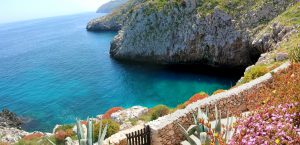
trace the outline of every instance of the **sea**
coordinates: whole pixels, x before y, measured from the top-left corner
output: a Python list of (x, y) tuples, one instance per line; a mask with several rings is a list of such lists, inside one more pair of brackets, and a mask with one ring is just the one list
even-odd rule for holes
[(65, 124), (74, 123), (76, 118), (84, 119), (104, 113), (110, 108), (118, 106), (128, 108), (137, 105), (152, 107), (159, 104), (163, 104), (172, 108), (187, 100), (196, 93), (203, 92), (211, 94), (218, 89), (228, 89), (236, 83), (240, 76), (233, 73), (222, 70), (216, 70), (197, 65), (188, 66), (182, 65), (160, 65), (126, 62), (122, 62), (112, 59), (109, 54), (110, 43), (117, 32), (90, 32), (86, 31), (86, 25), (90, 19), (105, 15), (106, 14), (86, 13), (79, 14), (47, 18), (17, 22), (12, 23), (0, 24), (0, 109), (6, 108), (14, 112), (26, 121), (22, 128), (28, 131), (40, 131), (51, 132), (53, 128), (56, 124)]

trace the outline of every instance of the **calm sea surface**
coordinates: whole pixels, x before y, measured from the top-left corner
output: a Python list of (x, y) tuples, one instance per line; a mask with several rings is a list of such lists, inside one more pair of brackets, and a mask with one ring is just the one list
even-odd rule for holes
[(195, 93), (203, 91), (211, 93), (217, 89), (226, 89), (232, 86), (238, 78), (226, 75), (221, 72), (211, 73), (206, 70), (200, 70), (196, 67), (162, 66), (121, 63), (110, 58), (109, 53), (110, 42), (116, 34), (115, 32), (107, 32), (95, 33), (86, 31), (85, 27), (89, 19), (99, 16), (100, 14), (85, 13), (76, 15), (50, 18), (13, 23), (0, 25), (0, 109), (7, 108), (28, 119), (28, 123), (24, 127), (25, 130), (31, 131), (35, 130), (46, 131), (50, 131), (56, 124), (73, 123), (76, 117), (83, 118), (103, 113), (108, 109), (115, 106), (130, 107), (134, 105), (140, 105), (151, 107), (159, 104), (163, 104), (174, 107), (178, 104), (183, 102)]

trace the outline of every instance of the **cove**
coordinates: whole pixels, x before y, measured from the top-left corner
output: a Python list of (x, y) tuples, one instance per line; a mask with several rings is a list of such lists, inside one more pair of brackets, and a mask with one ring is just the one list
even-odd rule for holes
[(191, 66), (171, 65), (173, 66), (128, 63), (123, 63), (110, 58), (109, 53), (110, 42), (117, 32), (103, 32), (95, 33), (86, 31), (85, 26), (90, 19), (100, 16), (101, 14), (86, 13), (81, 14), (5, 24), (0, 24), (0, 109), (7, 108), (28, 119), (28, 123), (23, 126), (24, 130), (31, 131), (37, 130), (51, 132), (51, 130), (56, 124), (73, 123), (76, 117), (83, 118), (90, 116), (95, 116), (104, 112), (110, 108), (116, 106), (129, 107), (136, 105), (140, 105), (148, 107), (152, 107), (159, 104), (164, 104), (170, 107), (174, 107), (190, 98), (194, 94), (203, 91), (211, 94), (218, 89), (227, 89), (234, 85), (241, 75), (237, 75), (234, 73), (227, 73), (223, 70), (217, 70), (207, 69), (201, 66)]

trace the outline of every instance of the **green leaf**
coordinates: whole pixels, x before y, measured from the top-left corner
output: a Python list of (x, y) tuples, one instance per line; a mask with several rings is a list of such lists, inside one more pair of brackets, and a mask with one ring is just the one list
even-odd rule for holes
[(53, 142), (48, 138), (45, 138), (53, 145), (57, 145)]
[(108, 125), (107, 123), (104, 129), (102, 134), (101, 132), (101, 137), (100, 142), (98, 139), (98, 145), (102, 145), (107, 131)]
[[(85, 138), (82, 126), (79, 119), (78, 118), (76, 122), (77, 130), (77, 137), (79, 141), (82, 139), (86, 139)], [(82, 145), (81, 142), (78, 143), (81, 145)]]
[(91, 119), (89, 117), (87, 120), (87, 144), (89, 145), (93, 145), (93, 123)]
[(80, 141), (79, 139), (79, 144), (82, 145), (87, 145), (87, 139), (81, 139)]
[(182, 126), (178, 123), (177, 123), (179, 127), (179, 128), (184, 135), (188, 142), (192, 145), (196, 145), (196, 142), (192, 139), (188, 133), (184, 128), (183, 126)]
[(206, 144), (207, 139), (208, 137), (206, 132), (201, 132), (200, 135), (199, 140), (200, 138), (201, 144)]
[(101, 141), (102, 127), (102, 121), (101, 119), (99, 128), (98, 141), (98, 145), (101, 145)]
[(219, 115), (217, 107), (215, 104), (215, 112), (216, 120), (215, 133), (216, 131), (219, 135), (221, 132), (221, 126), (222, 128), (221, 123), (221, 116), (220, 118), (221, 114), (219, 117), (218, 113)]

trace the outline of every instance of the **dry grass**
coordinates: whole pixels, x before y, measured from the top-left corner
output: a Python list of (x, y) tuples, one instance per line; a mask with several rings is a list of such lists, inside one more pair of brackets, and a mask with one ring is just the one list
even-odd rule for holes
[(258, 107), (256, 106), (273, 105), (278, 105), (284, 103), (290, 103), (299, 102), (300, 100), (300, 64), (298, 63), (299, 64), (294, 64), (289, 67), (288, 69), (280, 71), (279, 73), (273, 74), (273, 80), (270, 82), (262, 85), (257, 91), (249, 93), (246, 97), (247, 100), (256, 100), (253, 106)]
[(277, 73), (273, 74), (273, 78), (270, 82), (262, 84), (258, 89), (247, 94), (245, 97), (247, 102), (254, 102), (247, 107), (253, 112), (249, 116), (238, 121), (235, 126), (236, 131), (234, 136), (232, 140), (231, 139), (231, 144), (237, 144), (241, 142), (245, 143), (260, 144), (272, 144), (276, 142), (276, 144), (299, 144), (300, 142), (299, 134), (300, 120), (300, 105), (299, 107), (300, 99), (300, 64), (293, 64), (288, 68)]
[(5, 142), (1, 142), (0, 140), (0, 145), (9, 145), (9, 144)]

